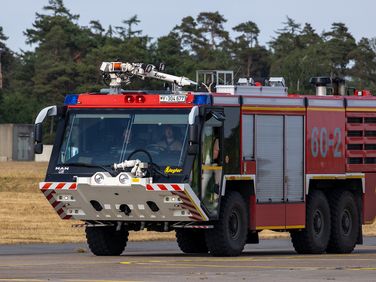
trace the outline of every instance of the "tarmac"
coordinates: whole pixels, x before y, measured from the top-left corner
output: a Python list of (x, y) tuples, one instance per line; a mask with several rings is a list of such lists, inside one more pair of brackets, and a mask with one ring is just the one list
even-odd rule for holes
[(97, 257), (92, 255), (85, 244), (41, 244), (19, 245), (0, 245), (0, 281), (92, 281), (96, 282), (133, 281), (232, 281), (314, 281), (321, 280), (352, 281), (376, 281), (376, 237), (366, 237), (363, 245), (359, 245), (352, 254), (297, 255), (288, 239), (281, 239), (263, 240), (257, 245), (247, 245), (242, 255), (238, 257), (213, 257), (208, 254), (202, 255), (188, 255), (181, 253), (175, 241), (129, 242), (125, 252), (121, 256), (113, 257)]

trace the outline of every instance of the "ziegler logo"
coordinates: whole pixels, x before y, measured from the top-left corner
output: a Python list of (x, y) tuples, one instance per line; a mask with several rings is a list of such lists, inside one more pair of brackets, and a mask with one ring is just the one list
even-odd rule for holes
[(166, 173), (168, 173), (173, 174), (182, 172), (182, 169), (180, 168), (172, 168), (169, 166), (167, 166), (164, 171)]
[(69, 170), (69, 167), (55, 167), (55, 170), (58, 171), (59, 174), (64, 174), (64, 172)]
[(157, 78), (161, 79), (165, 79), (167, 77), (164, 75), (162, 75), (158, 73), (156, 73), (153, 75)]

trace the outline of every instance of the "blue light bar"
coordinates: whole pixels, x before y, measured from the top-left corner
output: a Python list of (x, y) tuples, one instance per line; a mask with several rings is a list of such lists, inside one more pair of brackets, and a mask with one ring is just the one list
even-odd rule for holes
[(206, 105), (212, 104), (211, 100), (211, 96), (208, 94), (202, 94), (198, 95), (195, 95), (194, 97), (193, 104), (200, 105), (204, 105), (208, 104)]
[(80, 95), (74, 94), (69, 94), (67, 95), (66, 96), (64, 101), (64, 105), (76, 105), (78, 102), (78, 96)]

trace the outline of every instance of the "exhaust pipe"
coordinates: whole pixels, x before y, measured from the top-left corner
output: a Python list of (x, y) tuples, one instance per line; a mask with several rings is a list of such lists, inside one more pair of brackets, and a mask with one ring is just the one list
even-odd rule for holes
[(333, 78), (332, 82), (334, 95), (346, 96), (346, 86), (345, 79), (338, 77), (334, 78)]
[(313, 77), (310, 79), (310, 83), (316, 87), (316, 96), (326, 96), (327, 94), (327, 85), (332, 83), (332, 81), (330, 77)]

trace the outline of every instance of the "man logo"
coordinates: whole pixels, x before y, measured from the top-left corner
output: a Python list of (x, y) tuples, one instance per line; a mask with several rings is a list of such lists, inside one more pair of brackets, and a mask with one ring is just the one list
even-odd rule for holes
[(64, 172), (69, 170), (69, 167), (55, 167), (55, 170), (60, 174), (64, 174)]

